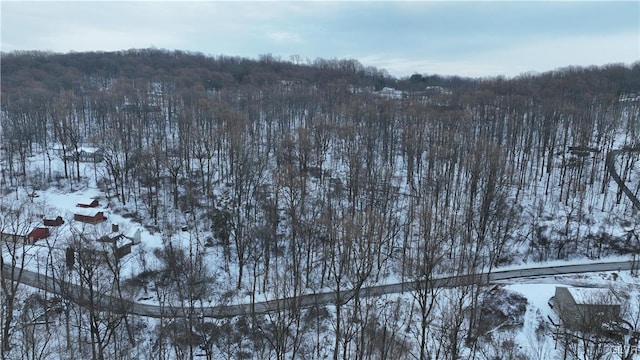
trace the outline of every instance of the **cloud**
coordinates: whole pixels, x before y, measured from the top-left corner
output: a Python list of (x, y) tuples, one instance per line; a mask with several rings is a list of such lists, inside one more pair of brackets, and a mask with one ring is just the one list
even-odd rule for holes
[(302, 38), (297, 34), (291, 32), (283, 31), (275, 31), (277, 32), (272, 32), (268, 34), (268, 37), (277, 42), (282, 42), (286, 43), (293, 42), (302, 42)]
[(238, 2), (200, 1), (182, 2), (166, 1), (44, 2), (24, 2), (2, 1), (2, 50), (50, 50), (57, 51), (112, 50), (154, 46), (160, 48), (197, 51), (212, 55), (222, 54), (252, 57), (268, 53), (278, 56), (297, 54), (304, 58), (356, 58), (364, 64), (386, 68), (393, 75), (405, 76), (415, 72), (478, 76), (502, 74), (513, 75), (530, 70), (541, 71), (573, 64), (600, 64), (612, 62), (628, 62), (640, 59), (638, 48), (640, 41), (640, 3), (560, 2), (357, 2)]
[(527, 72), (544, 72), (571, 65), (585, 66), (618, 63), (630, 64), (640, 60), (640, 47), (639, 34), (635, 32), (622, 32), (624, 33), (596, 36), (566, 36), (553, 39), (545, 38), (536, 41), (516, 42), (503, 47), (470, 53), (463, 57), (453, 56), (447, 58), (442, 56), (416, 55), (408, 57), (398, 53), (386, 54), (377, 54), (359, 57), (363, 64), (384, 68), (391, 74), (397, 76), (408, 76), (414, 73), (467, 76), (472, 77), (494, 76), (499, 75), (514, 76)]

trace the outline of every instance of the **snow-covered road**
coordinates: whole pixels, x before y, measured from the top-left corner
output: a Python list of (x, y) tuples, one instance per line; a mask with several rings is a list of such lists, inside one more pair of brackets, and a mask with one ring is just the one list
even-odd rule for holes
[[(94, 301), (95, 305), (102, 306), (116, 312), (126, 312), (135, 315), (158, 318), (162, 317), (171, 318), (193, 316), (194, 312), (199, 316), (209, 318), (226, 318), (256, 313), (264, 313), (284, 309), (306, 308), (331, 304), (337, 301), (347, 302), (354, 297), (356, 291), (346, 290), (338, 294), (334, 291), (303, 295), (293, 298), (285, 298), (253, 303), (190, 308), (186, 307), (171, 307), (137, 303), (112, 297), (106, 295)], [(452, 287), (468, 285), (474, 283), (487, 283), (524, 278), (579, 273), (632, 270), (638, 268), (638, 261), (598, 261), (560, 265), (536, 266), (494, 271), (489, 274), (485, 273), (469, 275), (450, 276), (434, 279), (432, 287)], [(35, 287), (71, 299), (81, 305), (87, 305), (87, 299), (82, 294), (87, 293), (80, 286), (63, 282), (23, 268), (18, 280), (26, 285)], [(411, 291), (424, 285), (419, 281), (409, 281), (400, 283), (380, 285), (360, 288), (359, 297), (367, 297)], [(18, 277), (19, 269), (11, 269), (11, 265), (3, 264), (2, 271), (2, 278)]]

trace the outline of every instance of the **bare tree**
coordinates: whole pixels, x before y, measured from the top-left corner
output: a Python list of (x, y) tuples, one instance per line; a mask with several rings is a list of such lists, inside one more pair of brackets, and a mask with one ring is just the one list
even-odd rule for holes
[[(72, 237), (69, 241), (69, 245), (73, 250), (74, 260), (71, 267), (70, 275), (80, 286), (79, 294), (69, 294), (70, 298), (77, 297), (84, 311), (79, 311), (77, 319), (79, 341), (90, 345), (92, 359), (104, 359), (126, 353), (131, 349), (125, 344), (134, 345), (135, 341), (127, 314), (131, 305), (130, 297), (122, 289), (120, 285), (120, 254), (116, 239), (105, 238), (98, 228), (73, 228)], [(88, 335), (80, 330), (88, 325)]]
[(22, 286), (20, 284), (24, 270), (33, 255), (30, 251), (34, 245), (30, 234), (37, 220), (36, 210), (31, 201), (13, 200), (4, 196), (0, 202), (0, 207), (2, 214), (0, 218), (0, 259), (2, 267), (2, 275), (0, 279), (0, 285), (2, 289), (2, 311), (1, 315), (2, 341), (1, 354), (3, 358), (10, 356), (12, 348), (12, 337), (16, 313), (19, 308), (17, 297)]

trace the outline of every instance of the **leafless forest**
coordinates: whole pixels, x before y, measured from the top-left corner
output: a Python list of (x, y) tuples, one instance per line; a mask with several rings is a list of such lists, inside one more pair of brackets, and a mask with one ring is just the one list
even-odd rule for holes
[[(51, 251), (50, 274), (75, 280), (87, 288), (86, 304), (65, 301), (54, 323), (33, 326), (30, 314), (59, 298), (2, 278), (3, 357), (10, 359), (89, 358), (98, 359), (188, 359), (201, 355), (209, 359), (274, 358), (392, 359), (523, 358), (510, 341), (487, 335), (487, 307), (498, 302), (479, 284), (443, 290), (428, 285), (440, 274), (467, 274), (515, 263), (577, 258), (597, 258), (640, 251), (640, 237), (611, 235), (607, 226), (637, 227), (638, 212), (604, 171), (608, 151), (640, 146), (640, 64), (583, 68), (569, 67), (546, 73), (506, 78), (471, 79), (417, 74), (400, 80), (353, 60), (286, 60), (263, 54), (258, 60), (151, 49), (117, 52), (60, 54), (32, 52), (2, 53), (2, 230), (22, 226), (15, 206), (28, 207), (30, 201), (9, 200), (17, 190), (78, 189), (94, 181), (113, 209), (163, 237), (163, 247), (152, 250), (155, 262), (140, 261), (137, 274), (121, 274), (119, 260), (87, 252), (75, 258), (72, 271), (63, 252)], [(330, 290), (336, 293), (335, 306), (299, 309), (295, 303), (267, 314), (252, 314), (226, 319), (199, 318), (197, 308), (246, 296), (252, 302)], [(160, 307), (181, 304), (184, 317), (151, 320), (96, 306), (101, 295), (116, 294), (124, 301), (135, 300), (143, 284)], [(425, 279), (425, 287), (412, 292), (410, 300), (390, 301), (358, 296), (362, 287), (409, 279)], [(81, 174), (77, 151), (85, 145), (104, 149), (104, 160), (89, 179)], [(618, 172), (638, 196), (640, 184), (632, 175), (639, 157), (633, 152), (617, 156)], [(171, 241), (182, 226), (190, 231), (189, 243)], [(7, 252), (27, 252), (26, 245), (3, 245), (3, 263)], [(57, 240), (76, 245), (92, 233), (88, 232)], [(32, 165), (28, 158), (44, 152), (48, 160)], [(63, 171), (51, 166), (52, 160), (64, 161)], [(20, 260), (12, 261), (12, 270), (20, 272)]]

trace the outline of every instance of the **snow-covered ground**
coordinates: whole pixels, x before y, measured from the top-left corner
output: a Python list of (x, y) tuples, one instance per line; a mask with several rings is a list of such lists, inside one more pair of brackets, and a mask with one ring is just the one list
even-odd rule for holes
[[(121, 272), (123, 281), (135, 278), (143, 272), (161, 269), (164, 261), (159, 254), (168, 244), (189, 254), (194, 247), (201, 251), (215, 284), (207, 298), (202, 300), (205, 304), (238, 303), (267, 300), (289, 295), (288, 289), (256, 286), (267, 276), (257, 266), (253, 274), (247, 265), (238, 289), (239, 266), (225, 256), (222, 247), (214, 241), (213, 246), (204, 246), (214, 235), (209, 227), (203, 226), (203, 221), (172, 207), (169, 200), (164, 200), (167, 209), (164, 216), (171, 217), (160, 230), (151, 223), (147, 208), (134, 200), (124, 206), (108, 192), (100, 190), (99, 179), (107, 175), (104, 164), (80, 163), (81, 181), (61, 178), (64, 171), (62, 160), (54, 157), (50, 163), (44, 153), (28, 158), (28, 183), (8, 186), (2, 200), (4, 224), (12, 224), (18, 207), (31, 209), (21, 215), (26, 227), (38, 226), (42, 217), (53, 218), (61, 215), (66, 223), (52, 230), (50, 238), (24, 247), (25, 268), (39, 272), (51, 265), (51, 253), (55, 251), (57, 259), (62, 259), (71, 239), (80, 234), (90, 242), (112, 232), (112, 224), (118, 224), (119, 231), (129, 236), (139, 230), (141, 234), (141, 243), (132, 247), (131, 253), (123, 258)], [(629, 260), (629, 255), (617, 255), (610, 249), (598, 249), (595, 244), (604, 235), (619, 242), (638, 232), (637, 212), (630, 209), (623, 197), (619, 206), (615, 200), (618, 188), (612, 182), (603, 186), (604, 193), (600, 194), (604, 154), (596, 154), (593, 159), (587, 159), (582, 166), (597, 175), (595, 182), (587, 183), (582, 177), (573, 185), (562, 184), (560, 172), (555, 170), (525, 186), (517, 196), (515, 188), (507, 190), (507, 206), (517, 210), (516, 224), (505, 249), (507, 264), (493, 270), (583, 263), (594, 257), (602, 261)], [(520, 280), (504, 285), (504, 291), (521, 295), (528, 300), (522, 326), (518, 328), (514, 338), (521, 351), (531, 358), (551, 359), (560, 357), (549, 319), (556, 315), (547, 304), (557, 285), (612, 287), (627, 300), (630, 317), (639, 312), (637, 279), (622, 271), (614, 280), (612, 274), (591, 274)], [(390, 175), (390, 184), (401, 194), (390, 211), (400, 213), (406, 210), (414, 190), (403, 175), (406, 171), (405, 160), (398, 155), (396, 173)], [(95, 210), (104, 212), (108, 220), (96, 225), (80, 223), (72, 219), (81, 209), (76, 204), (89, 202), (95, 198), (100, 204)], [(387, 261), (374, 279), (367, 279), (364, 285), (395, 283), (408, 279)], [(333, 170), (332, 176), (346, 183), (349, 176), (345, 158), (336, 150), (329, 150), (325, 160)], [(390, 303), (398, 302), (413, 310), (416, 301), (412, 294), (387, 296), (369, 301), (386, 312)], [(135, 299), (144, 303), (156, 305), (160, 301), (149, 283), (138, 289)], [(636, 160), (626, 177), (633, 190), (640, 173)], [(326, 190), (318, 179), (310, 178), (308, 188), (312, 196)], [(560, 169), (571, 156), (560, 152), (553, 159), (555, 169)], [(323, 288), (302, 288), (298, 293), (330, 291), (336, 288), (326, 284)], [(583, 198), (566, 195), (580, 187), (587, 188)], [(554, 243), (546, 249), (533, 247), (534, 243), (542, 240)], [(277, 232), (286, 238), (290, 230), (283, 221)], [(415, 313), (401, 311), (405, 321), (413, 324)], [(226, 186), (221, 184), (214, 189), (214, 195), (222, 197)], [(571, 244), (576, 251), (566, 251), (553, 245)], [(13, 254), (3, 250), (3, 259), (8, 260)], [(335, 316), (336, 307), (328, 307), (330, 316)], [(294, 197), (283, 188), (280, 195)], [(418, 248), (411, 249), (412, 243), (410, 238), (409, 251), (419, 252)], [(621, 169), (625, 165), (621, 160), (615, 164)], [(437, 311), (447, 314), (445, 305)], [(72, 165), (68, 171), (73, 175), (76, 169)], [(468, 179), (457, 179), (462, 185)], [(501, 334), (500, 327), (492, 331)], [(404, 215), (397, 215), (404, 222)], [(47, 173), (54, 174), (49, 180)]]
[[(562, 359), (562, 346), (557, 341), (553, 333), (558, 330), (555, 325), (561, 324), (557, 313), (551, 308), (550, 299), (554, 296), (556, 286), (598, 288), (611, 289), (622, 301), (622, 312), (621, 317), (635, 326), (634, 331), (639, 331), (640, 311), (640, 283), (638, 275), (633, 275), (627, 271), (617, 272), (589, 273), (577, 275), (560, 275), (549, 278), (540, 278), (520, 280), (512, 284), (505, 284), (503, 289), (520, 294), (527, 299), (527, 308), (524, 318), (524, 323), (516, 336), (517, 341), (530, 358), (541, 359)], [(608, 349), (612, 359), (618, 359), (616, 352), (621, 353), (622, 347), (611, 345)], [(635, 348), (626, 348), (627, 352), (635, 352)], [(640, 359), (640, 354), (634, 354), (633, 359)], [(629, 338), (624, 339), (628, 342)]]

